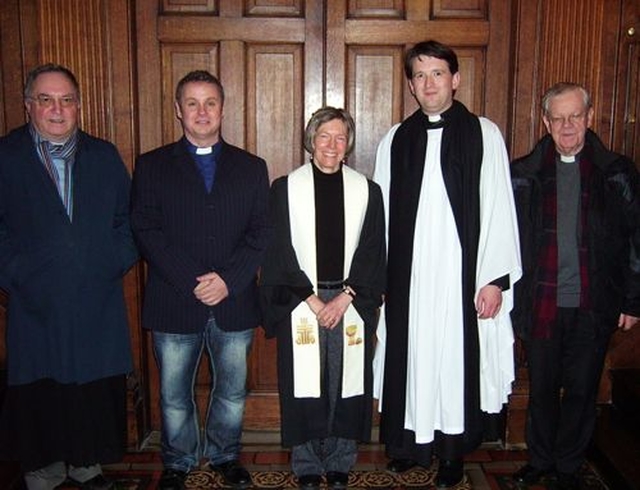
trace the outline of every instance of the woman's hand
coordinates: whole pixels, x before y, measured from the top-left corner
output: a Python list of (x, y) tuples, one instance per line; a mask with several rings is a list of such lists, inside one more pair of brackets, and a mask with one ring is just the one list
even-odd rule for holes
[(319, 325), (331, 329), (335, 328), (342, 319), (343, 316), (353, 299), (351, 296), (343, 292), (335, 297), (327, 303), (323, 309), (317, 314), (317, 318)]

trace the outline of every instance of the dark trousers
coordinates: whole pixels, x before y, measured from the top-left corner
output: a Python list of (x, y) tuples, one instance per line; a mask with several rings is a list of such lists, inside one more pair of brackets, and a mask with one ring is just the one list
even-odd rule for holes
[(434, 456), (442, 460), (455, 460), (460, 459), (465, 455), (464, 440), (464, 435), (451, 435), (436, 431), (434, 435), (434, 441), (426, 444), (419, 444), (415, 443), (415, 432), (404, 429), (402, 443), (397, 445), (387, 444), (386, 449), (387, 456), (391, 458), (408, 459), (415, 461), (423, 467), (430, 467)]
[(575, 473), (580, 467), (594, 430), (596, 415), (596, 400), (599, 382), (611, 331), (596, 324), (592, 317), (576, 308), (558, 308), (557, 319), (549, 339), (532, 339), (526, 343), (530, 388), (526, 430), (526, 438), (531, 466), (541, 469), (555, 469), (563, 473)]
[[(334, 436), (333, 432), (334, 418), (339, 415), (336, 410), (337, 401), (341, 391), (342, 378), (343, 334), (344, 323), (342, 319), (334, 329), (319, 328), (319, 341), (321, 358), (323, 390), (327, 393), (328, 409), (327, 432), (329, 436), (322, 439), (313, 439), (292, 448), (291, 457), (291, 464), (293, 472), (297, 476), (316, 474), (321, 475), (331, 471), (348, 473), (357, 461), (357, 441)], [(318, 296), (326, 303), (341, 293), (341, 289), (323, 289), (321, 284), (318, 291)]]

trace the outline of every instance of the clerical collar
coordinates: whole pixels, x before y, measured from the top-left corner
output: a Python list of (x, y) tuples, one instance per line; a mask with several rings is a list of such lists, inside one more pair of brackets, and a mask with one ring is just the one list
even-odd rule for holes
[(438, 115), (425, 115), (427, 116), (426, 123), (427, 130), (435, 129), (439, 129), (443, 127), (444, 125), (444, 119), (441, 114), (436, 114)]
[(204, 156), (218, 153), (221, 146), (221, 140), (212, 146), (206, 147), (199, 147), (195, 145), (191, 142), (185, 137), (184, 139), (187, 146), (189, 152), (193, 155)]
[(577, 159), (577, 156), (575, 155), (571, 155), (569, 156), (560, 154), (560, 161), (563, 163), (575, 163)]

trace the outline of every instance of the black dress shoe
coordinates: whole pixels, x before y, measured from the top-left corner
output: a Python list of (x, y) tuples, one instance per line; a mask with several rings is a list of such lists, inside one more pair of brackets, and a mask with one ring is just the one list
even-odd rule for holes
[(527, 464), (514, 473), (512, 477), (515, 482), (524, 484), (529, 485), (533, 485), (540, 482), (545, 477), (552, 473), (552, 470), (544, 469), (540, 469), (528, 464)]
[(249, 472), (242, 466), (238, 460), (234, 460), (216, 465), (211, 465), (211, 468), (215, 471), (221, 474), (224, 480), (225, 484), (234, 488), (246, 488), (252, 485), (252, 480)]
[(414, 467), (418, 464), (413, 460), (409, 459), (395, 458), (387, 463), (387, 470), (388, 470), (394, 473), (401, 473), (405, 472)]
[(439, 463), (438, 470), (435, 482), (436, 487), (441, 488), (453, 487), (459, 484), (464, 479), (463, 464), (463, 459), (457, 459), (455, 460), (440, 460)]
[(105, 478), (103, 474), (99, 474), (84, 482), (79, 482), (73, 479), (69, 479), (74, 485), (78, 487), (82, 490), (111, 490), (115, 488), (114, 482), (109, 480)]
[(349, 477), (348, 473), (334, 471), (330, 471), (325, 474), (326, 478), (328, 487), (341, 489), (342, 488), (347, 488), (348, 484)]
[(558, 472), (557, 477), (557, 483), (556, 488), (559, 490), (580, 490), (580, 481), (577, 475), (572, 473), (564, 473)]
[(298, 476), (298, 484), (299, 488), (316, 489), (320, 487), (322, 480), (322, 476), (315, 474), (310, 474), (306, 475)]
[(171, 469), (165, 469), (162, 473), (160, 480), (158, 484), (158, 490), (185, 490), (185, 483), (188, 473), (182, 471)]

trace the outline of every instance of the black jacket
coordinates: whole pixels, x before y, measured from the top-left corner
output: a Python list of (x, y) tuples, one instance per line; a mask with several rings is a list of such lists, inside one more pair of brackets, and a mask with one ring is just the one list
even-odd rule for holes
[[(588, 190), (589, 200), (587, 221), (588, 265), (591, 311), (598, 325), (607, 330), (615, 330), (620, 313), (640, 317), (640, 200), (638, 174), (632, 161), (626, 157), (607, 150), (593, 131), (588, 130), (583, 152), (593, 165)], [(523, 272), (523, 278), (515, 285), (515, 305), (512, 314), (514, 329), (520, 337), (527, 339), (531, 332), (533, 316), (532, 312), (542, 239), (542, 201), (540, 176), (545, 156), (553, 143), (552, 138), (548, 135), (542, 138), (530, 154), (515, 161), (512, 165), (511, 171), (520, 232)]]
[[(238, 331), (257, 327), (261, 322), (257, 286), (257, 272), (268, 242), (268, 202), (269, 184), (266, 161), (223, 141), (212, 191), (208, 193), (201, 175), (184, 141), (180, 140), (142, 155), (137, 160), (133, 181), (131, 223), (141, 253), (149, 266), (143, 309), (143, 326), (148, 329), (173, 333), (195, 333), (203, 331), (210, 313), (214, 313), (219, 328), (226, 331)], [(195, 298), (193, 290), (197, 284), (196, 277), (212, 271), (218, 272), (229, 288), (229, 296), (216, 306), (208, 307)]]

